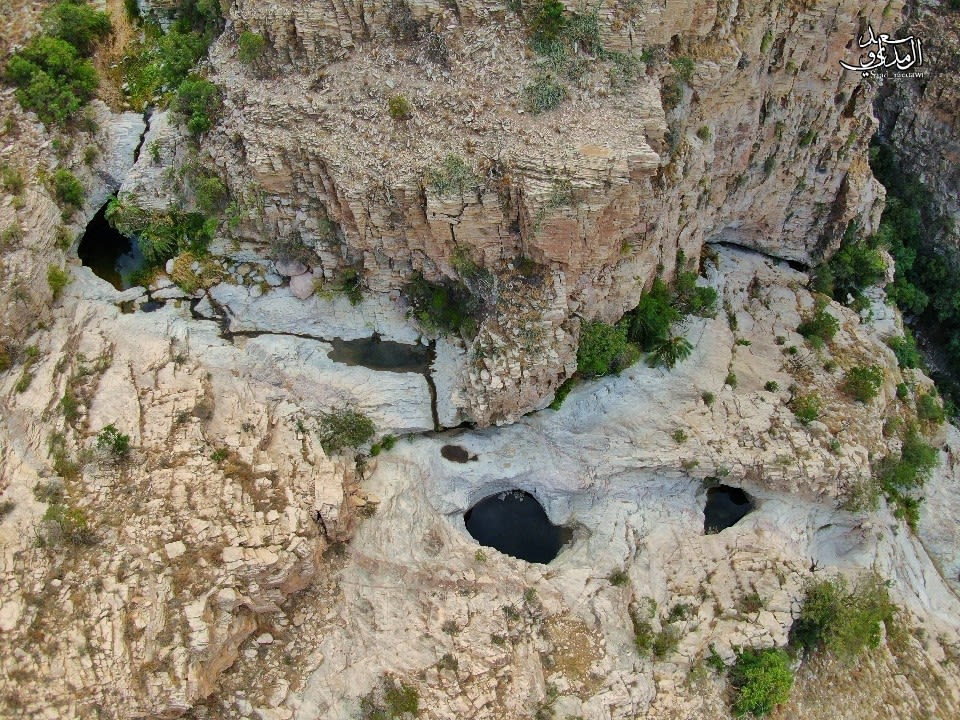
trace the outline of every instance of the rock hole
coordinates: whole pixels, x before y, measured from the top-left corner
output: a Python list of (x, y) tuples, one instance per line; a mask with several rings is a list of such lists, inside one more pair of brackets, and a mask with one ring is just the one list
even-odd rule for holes
[(704, 532), (708, 534), (716, 533), (735, 524), (754, 509), (754, 503), (747, 494), (740, 488), (724, 485), (719, 485), (707, 490), (707, 499), (704, 511)]
[(531, 494), (518, 490), (511, 490), (490, 496), (480, 501), (464, 514), (466, 529), (478, 543), (527, 562), (547, 564), (555, 558), (563, 546), (571, 540), (573, 534), (571, 529), (553, 524), (540, 504)]
[(96, 214), (87, 226), (78, 246), (78, 255), (83, 265), (89, 267), (99, 277), (109, 282), (118, 290), (124, 290), (133, 286), (137, 272), (144, 269), (147, 264), (136, 240), (124, 236), (112, 227), (105, 219), (106, 203)]
[(443, 446), (440, 452), (442, 457), (447, 460), (452, 462), (463, 463), (470, 461), (477, 461), (477, 455), (471, 455), (468, 450), (458, 445), (449, 444)]

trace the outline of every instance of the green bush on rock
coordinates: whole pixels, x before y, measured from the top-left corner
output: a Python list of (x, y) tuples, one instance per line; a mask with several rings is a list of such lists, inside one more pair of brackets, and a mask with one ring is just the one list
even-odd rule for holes
[(321, 413), (319, 420), (320, 427), (318, 432), (322, 448), (327, 455), (333, 455), (344, 449), (357, 448), (365, 444), (374, 436), (376, 429), (372, 420), (360, 412), (350, 409)]
[(759, 717), (767, 715), (778, 705), (788, 701), (794, 679), (789, 657), (784, 650), (773, 648), (758, 650), (747, 648), (738, 652), (735, 664), (730, 668), (731, 681), (737, 693), (733, 705), (734, 712), (739, 716), (750, 714)]

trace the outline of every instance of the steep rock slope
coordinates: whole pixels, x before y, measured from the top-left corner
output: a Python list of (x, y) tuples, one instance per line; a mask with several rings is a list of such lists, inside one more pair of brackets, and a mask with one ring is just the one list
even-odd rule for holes
[[(856, 218), (869, 230), (877, 219), (882, 191), (871, 177), (862, 149), (874, 130), (871, 87), (838, 65), (863, 18), (879, 20), (881, 10), (846, 1), (830, 5), (688, 2), (646, 7), (639, 4), (600, 5), (596, 17), (602, 52), (580, 53), (558, 73), (569, 97), (557, 109), (537, 115), (524, 108), (525, 88), (550, 66), (530, 50), (518, 15), (495, 3), (290, 4), (241, 2), (231, 10), (227, 29), (211, 51), (212, 77), (225, 91), (222, 121), (202, 142), (205, 160), (225, 176), (233, 197), (242, 201), (234, 238), (243, 247), (268, 253), (265, 243), (280, 241), (307, 247), (315, 275), (332, 281), (346, 266), (358, 271), (366, 288), (395, 293), (416, 270), (433, 280), (463, 274), (465, 262), (509, 274), (517, 256), (532, 260), (555, 278), (531, 303), (529, 316), (545, 321), (546, 338), (538, 352), (521, 353), (507, 369), (484, 357), (462, 372), (466, 416), (482, 424), (509, 422), (541, 404), (570, 370), (579, 316), (612, 320), (634, 304), (644, 285), (660, 270), (671, 273), (678, 249), (695, 258), (705, 240), (732, 242), (807, 263), (835, 245), (849, 220)], [(477, 346), (494, 337), (513, 350), (521, 343), (503, 328), (505, 313), (494, 311), (480, 329)], [(260, 33), (268, 42), (263, 55), (246, 65), (237, 58), (237, 37), (241, 31)], [(400, 96), (411, 106), (406, 119), (393, 120), (387, 111), (390, 99)], [(496, 284), (484, 298), (492, 308), (500, 301)], [(163, 196), (163, 189), (139, 187), (136, 195)], [(450, 154), (462, 160), (451, 178)]]

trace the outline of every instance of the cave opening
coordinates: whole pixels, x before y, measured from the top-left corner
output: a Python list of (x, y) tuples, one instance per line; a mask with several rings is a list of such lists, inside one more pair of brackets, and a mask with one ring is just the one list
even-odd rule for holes
[(505, 554), (528, 562), (545, 564), (551, 562), (571, 539), (573, 534), (570, 528), (553, 525), (542, 506), (532, 494), (519, 490), (511, 490), (487, 497), (476, 504), (464, 514), (464, 521), (468, 532), (481, 545), (493, 548)]
[(88, 267), (99, 277), (109, 282), (118, 290), (124, 290), (134, 286), (138, 272), (146, 268), (147, 263), (136, 240), (124, 236), (110, 225), (106, 218), (107, 203), (101, 207), (87, 226), (78, 246), (78, 255), (83, 265)]
[(747, 493), (740, 488), (721, 484), (708, 490), (706, 504), (704, 510), (704, 533), (709, 534), (716, 533), (734, 525), (754, 509), (755, 505)]

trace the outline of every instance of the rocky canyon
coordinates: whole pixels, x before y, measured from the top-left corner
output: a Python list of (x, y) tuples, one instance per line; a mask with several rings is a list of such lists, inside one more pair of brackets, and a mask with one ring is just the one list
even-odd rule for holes
[[(5, 10), (0, 116), (0, 718), (460, 719), (465, 718), (951, 718), (960, 716), (960, 438), (949, 387), (954, 349), (929, 311), (902, 302), (907, 256), (894, 213), (910, 203), (877, 159), (896, 153), (896, 171), (925, 188), (913, 230), (924, 238), (915, 267), (942, 257), (944, 295), (957, 275), (955, 66), (958, 11), (950, 2), (603, 0), (593, 3), (470, 0), (11, 2)], [(555, 558), (537, 563), (474, 538), (469, 513), (487, 498), (537, 504), (560, 537)], [(904, 79), (852, 71), (868, 29), (923, 39), (924, 76)], [(511, 520), (521, 548), (539, 541)]]

